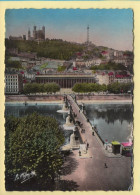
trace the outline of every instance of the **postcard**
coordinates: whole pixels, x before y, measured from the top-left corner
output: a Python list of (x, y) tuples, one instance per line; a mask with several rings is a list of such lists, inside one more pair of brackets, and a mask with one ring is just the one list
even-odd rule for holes
[(3, 157), (1, 160), (2, 168), (1, 173), (3, 180), (2, 193), (15, 192), (55, 192), (92, 192), (111, 193), (116, 191), (119, 193), (135, 193), (139, 191), (138, 185), (140, 173), (138, 166), (138, 141), (139, 137), (137, 116), (138, 112), (138, 88), (137, 84), (139, 79), (137, 66), (138, 62), (139, 41), (138, 36), (140, 29), (138, 25), (138, 14), (139, 2), (131, 3), (133, 2), (123, 2), (100, 2), (80, 2), (81, 4), (74, 2), (65, 2), (58, 4), (60, 2), (34, 2), (34, 6), (31, 2), (18, 3), (8, 2), (1, 2), (2, 34), (1, 41), (3, 44), (1, 52), (1, 62), (2, 66), (1, 77), (2, 91), (1, 95), (2, 99), (1, 103), (2, 109), (1, 119), (3, 122), (1, 135), (3, 143), (1, 151)]

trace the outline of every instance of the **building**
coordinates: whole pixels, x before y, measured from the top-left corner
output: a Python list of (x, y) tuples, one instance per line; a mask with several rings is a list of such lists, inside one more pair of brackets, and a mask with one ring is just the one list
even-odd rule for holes
[(22, 92), (23, 88), (23, 86), (22, 75), (17, 73), (6, 73), (5, 76), (5, 93), (8, 94), (18, 94)]
[(23, 72), (22, 70), (21, 74), (23, 75), (24, 79), (24, 80), (29, 81), (30, 81), (30, 82), (35, 80), (35, 77), (36, 73), (37, 72), (33, 71), (29, 70), (31, 71), (25, 71)]
[(111, 60), (117, 64), (121, 64), (125, 66), (127, 62), (127, 61), (128, 60), (123, 57), (115, 57), (113, 58), (115, 59)]
[(115, 81), (114, 80), (115, 73), (113, 71), (108, 73), (109, 80), (109, 84), (111, 84)]
[(102, 57), (103, 57), (109, 60), (110, 59), (110, 55), (108, 51), (102, 51), (101, 53)]
[(33, 52), (32, 53), (30, 52), (20, 52), (17, 56), (24, 59), (29, 60), (33, 60), (37, 59), (37, 53)]
[(131, 83), (132, 81), (132, 76), (127, 74), (125, 75), (120, 74), (116, 74), (114, 80), (114, 82), (123, 83)]
[(42, 84), (55, 82), (55, 83), (59, 84), (61, 88), (71, 88), (73, 87), (75, 83), (96, 83), (96, 79), (94, 75), (90, 74), (89, 75), (87, 74), (77, 74), (79, 75), (72, 73), (73, 74), (68, 73), (70, 74), (55, 74), (37, 75), (35, 77), (35, 81), (38, 83), (42, 83)]
[(23, 40), (26, 40), (26, 35), (23, 35)]
[(23, 40), (23, 37), (21, 36), (17, 37), (13, 36), (9, 36), (9, 40)]
[(114, 52), (114, 56), (117, 57), (123, 57), (123, 53), (125, 52), (116, 50)]
[(93, 58), (95, 59), (85, 60), (81, 59), (83, 60), (76, 60), (75, 65), (76, 67), (81, 68), (88, 68), (94, 65), (98, 65), (97, 66), (101, 64), (102, 60), (99, 58)]
[(6, 48), (7, 55), (12, 55), (17, 56), (18, 54), (18, 49), (16, 48)]
[(114, 72), (116, 71), (110, 71), (112, 72), (107, 71), (103, 70), (105, 71), (96, 71), (96, 78), (98, 79), (98, 83), (101, 84), (107, 84), (105, 85), (111, 84), (115, 82), (122, 83), (128, 83), (132, 82), (132, 77), (129, 72), (124, 74), (125, 73), (123, 73), (120, 71)]
[(10, 40), (26, 40), (26, 35), (20, 36), (11, 36), (10, 34), (9, 39)]
[(28, 32), (28, 40), (42, 41), (45, 40), (45, 27), (43, 26), (41, 30), (37, 30), (37, 28), (38, 27), (34, 26), (33, 30), (33, 34), (32, 32), (33, 36), (31, 36), (31, 32), (29, 28)]
[(98, 84), (102, 85), (103, 84), (108, 85), (109, 83), (109, 77), (107, 73), (105, 72), (101, 72), (103, 71), (96, 73), (96, 77), (98, 80)]
[(93, 58), (93, 64), (96, 66), (100, 65), (102, 62), (103, 61), (99, 58), (95, 58), (94, 60)]

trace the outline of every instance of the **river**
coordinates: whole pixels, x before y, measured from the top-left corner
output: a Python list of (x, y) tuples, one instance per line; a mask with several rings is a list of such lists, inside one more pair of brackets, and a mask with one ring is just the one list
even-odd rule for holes
[[(116, 141), (123, 142), (128, 141), (129, 136), (131, 132), (131, 125), (133, 121), (133, 109), (131, 104), (119, 104), (121, 103), (107, 104), (97, 103), (95, 104), (85, 104), (85, 108), (86, 114), (92, 124), (97, 126), (97, 129), (99, 133), (104, 141), (107, 139), (110, 143), (113, 140), (118, 140)], [(36, 112), (37, 112), (43, 115), (48, 115), (54, 117), (58, 120), (61, 125), (65, 123), (66, 118), (67, 114), (62, 114), (57, 112), (57, 110), (61, 110), (62, 108), (62, 104), (52, 103), (40, 103), (34, 104), (36, 103), (31, 103), (27, 105), (25, 105), (22, 103), (6, 103), (5, 108), (5, 116), (13, 115), (14, 116), (19, 117)], [(72, 132), (65, 131), (65, 135), (66, 139), (66, 143), (68, 143), (69, 137)]]

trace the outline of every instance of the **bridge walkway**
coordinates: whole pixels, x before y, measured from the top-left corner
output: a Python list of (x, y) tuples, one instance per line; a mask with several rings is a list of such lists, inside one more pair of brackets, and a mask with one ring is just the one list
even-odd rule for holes
[(91, 154), (89, 155), (94, 154), (92, 150), (95, 150), (96, 147), (96, 152), (98, 152), (103, 155), (104, 155), (104, 152), (103, 145), (101, 145), (97, 137), (98, 136), (93, 136), (92, 133), (92, 127), (91, 125), (87, 120), (85, 116), (79, 108), (79, 107), (76, 103), (71, 96), (68, 95), (67, 97), (74, 113), (77, 115), (77, 118), (75, 118), (83, 124), (82, 129), (85, 129), (85, 133), (81, 133), (81, 131), (79, 131), (81, 137), (83, 141), (84, 142), (89, 144), (89, 146), (88, 153)]
[[(116, 158), (109, 158), (105, 155), (101, 145), (98, 141), (96, 137), (97, 136), (92, 136), (91, 125), (87, 121), (83, 113), (79, 113), (79, 108), (71, 96), (68, 95), (67, 97), (71, 105), (73, 110), (77, 116), (77, 120), (79, 120), (82, 124), (83, 122), (83, 128), (87, 129), (86, 130), (85, 133), (81, 134), (83, 140), (87, 140), (88, 144), (89, 142), (89, 146), (88, 153), (93, 157), (91, 158), (86, 158), (82, 159), (79, 155), (77, 150), (73, 150), (73, 153), (69, 156), (68, 156), (66, 161), (64, 165), (64, 174), (62, 174), (61, 179), (62, 181), (66, 181), (74, 185), (75, 187), (77, 184), (77, 190), (81, 191), (104, 190), (127, 190), (130, 184), (131, 178), (131, 158), (126, 157)], [(104, 163), (106, 163), (108, 167), (109, 168), (104, 168)], [(73, 188), (73, 186), (71, 186), (71, 191)]]

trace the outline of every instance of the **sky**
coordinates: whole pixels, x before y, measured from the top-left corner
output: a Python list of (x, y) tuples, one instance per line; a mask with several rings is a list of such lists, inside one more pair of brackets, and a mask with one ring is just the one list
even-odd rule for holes
[(44, 24), (45, 28), (45, 32), (46, 38), (54, 39), (53, 38), (66, 40), (69, 41), (81, 43), (85, 42), (87, 39), (87, 26), (89, 25), (90, 29), (89, 30), (89, 40), (93, 43), (98, 46), (107, 46), (107, 47), (119, 50), (128, 50), (132, 51), (133, 47), (133, 13), (132, 9), (10, 9), (6, 11), (5, 15), (6, 27), (6, 37), (8, 38), (10, 35), (15, 36), (19, 36), (25, 34), (27, 37), (28, 29), (30, 28), (32, 34), (33, 26), (36, 25), (37, 29), (41, 29)]

